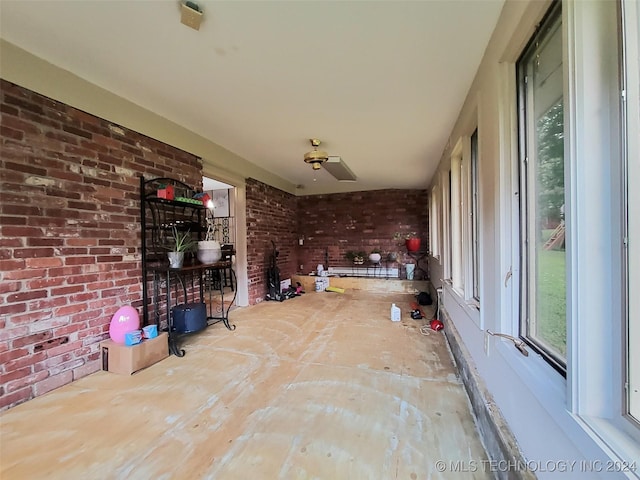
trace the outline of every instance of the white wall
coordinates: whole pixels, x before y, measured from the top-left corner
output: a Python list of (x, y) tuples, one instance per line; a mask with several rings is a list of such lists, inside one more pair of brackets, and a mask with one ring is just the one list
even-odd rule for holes
[[(444, 289), (443, 307), (447, 310), (484, 381), (513, 432), (526, 459), (538, 468), (538, 478), (554, 477), (560, 462), (574, 462), (572, 478), (637, 478), (640, 467), (640, 448), (620, 420), (620, 372), (622, 308), (615, 300), (620, 299), (621, 265), (616, 244), (621, 206), (619, 175), (613, 160), (619, 152), (615, 144), (618, 134), (616, 84), (617, 63), (616, 1), (563, 2), (564, 39), (571, 46), (566, 53), (565, 66), (569, 79), (568, 89), (575, 101), (570, 107), (568, 137), (572, 159), (570, 192), (572, 209), (566, 224), (573, 233), (573, 248), (568, 254), (572, 267), (568, 288), (569, 331), (568, 375), (566, 379), (532, 351), (526, 358), (507, 341), (486, 336), (485, 329), (518, 336), (518, 278), (519, 258), (517, 182), (517, 123), (515, 63), (551, 2), (543, 1), (517, 1), (507, 2), (450, 139), (433, 184), (447, 189), (453, 146), (477, 127), (479, 132), (481, 300), (480, 311), (463, 299), (445, 279), (445, 248), (441, 247), (439, 258), (430, 258), (430, 273), (433, 284)], [(606, 472), (606, 467), (625, 466), (619, 462), (636, 460), (636, 472)], [(638, 59), (631, 59), (636, 70)]]

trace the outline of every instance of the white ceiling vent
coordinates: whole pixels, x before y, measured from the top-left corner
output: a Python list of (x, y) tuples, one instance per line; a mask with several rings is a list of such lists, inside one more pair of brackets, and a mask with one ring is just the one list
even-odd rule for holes
[(353, 182), (357, 180), (356, 176), (339, 156), (329, 156), (327, 160), (322, 165), (328, 172), (338, 180), (342, 182)]

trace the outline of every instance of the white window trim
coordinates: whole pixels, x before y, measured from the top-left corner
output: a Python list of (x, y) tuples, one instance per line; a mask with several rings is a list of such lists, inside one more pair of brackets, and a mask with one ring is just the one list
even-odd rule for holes
[(464, 288), (465, 282), (463, 264), (464, 238), (463, 225), (462, 221), (464, 208), (463, 191), (463, 173), (462, 171), (464, 143), (463, 138), (458, 140), (452, 151), (450, 168), (451, 174), (451, 217), (450, 221), (451, 231), (451, 252), (452, 256), (451, 269), (451, 275), (452, 285), (457, 294), (464, 298)]
[(451, 285), (452, 273), (452, 241), (450, 233), (450, 224), (451, 220), (449, 212), (451, 211), (449, 198), (450, 196), (450, 181), (449, 183), (450, 168), (446, 168), (441, 173), (440, 178), (442, 205), (441, 203), (442, 221), (442, 242), (443, 279)]
[(439, 212), (441, 197), (440, 197), (438, 185), (432, 187), (429, 198), (430, 202), (429, 218), (430, 254), (431, 256), (440, 262), (440, 244), (441, 246), (440, 231)]
[[(582, 311), (590, 320), (583, 328), (594, 336), (602, 336), (605, 342), (618, 338), (618, 351), (610, 346), (605, 350), (589, 348), (599, 344), (597, 339), (584, 343), (580, 360), (585, 362), (565, 379), (538, 355), (532, 352), (525, 358), (507, 341), (491, 339), (489, 349), (485, 346), (485, 356), (492, 357), (497, 353), (508, 369), (504, 372), (513, 373), (518, 385), (529, 391), (531, 399), (552, 418), (554, 423), (589, 461), (611, 459), (617, 461), (636, 462), (637, 470), (633, 473), (627, 472), (619, 477), (640, 478), (640, 444), (635, 436), (637, 429), (629, 433), (619, 412), (617, 422), (611, 418), (618, 406), (611, 403), (609, 398), (602, 399), (600, 388), (604, 384), (589, 385), (592, 366), (602, 381), (601, 371), (611, 368), (612, 361), (620, 363), (621, 331), (603, 328), (601, 312), (611, 307), (611, 301), (591, 314), (586, 307)], [(505, 294), (500, 296), (499, 322), (491, 327), (517, 336), (519, 329), (519, 240), (518, 205), (519, 189), (517, 165), (511, 160), (517, 157), (517, 122), (515, 59), (518, 54), (512, 50), (500, 65), (499, 89), (500, 103), (499, 135), (500, 163), (500, 244), (511, 248), (501, 248), (499, 271), (492, 279), (498, 280)], [(602, 9), (608, 6), (615, 9), (614, 2), (563, 2), (563, 23), (564, 37), (569, 45), (581, 42), (594, 34), (591, 29), (597, 32), (598, 41), (616, 34), (607, 30), (606, 35), (599, 23)], [(635, 77), (628, 82), (634, 85), (634, 92), (627, 92), (628, 104), (633, 104), (635, 109), (632, 115), (636, 127), (629, 126), (630, 134), (636, 141), (633, 146), (635, 153), (629, 152), (629, 159), (640, 159), (640, 148), (637, 141), (640, 131), (640, 114), (637, 108), (640, 102), (639, 81), (640, 66), (638, 61), (640, 14), (637, 2), (625, 2), (626, 9), (633, 11), (625, 21), (632, 25), (634, 53), (627, 55), (634, 60), (629, 66)], [(582, 82), (594, 80), (587, 76), (598, 70), (597, 62), (611, 53), (600, 46), (594, 50), (593, 39), (581, 46), (583, 63), (578, 73), (569, 58), (565, 68), (578, 75), (570, 86), (568, 98), (584, 100), (587, 88)], [(580, 300), (591, 292), (579, 290), (590, 282), (604, 290), (595, 295), (603, 305), (615, 287), (607, 284), (607, 278), (589, 276), (582, 279), (574, 272), (571, 280), (577, 283)], [(527, 434), (535, 422), (514, 422), (514, 433), (522, 436), (523, 443), (529, 451), (536, 448), (536, 438)], [(604, 407), (601, 411), (589, 415), (579, 409), (593, 400)], [(598, 223), (599, 219), (584, 213), (579, 220), (581, 224)], [(508, 404), (504, 404), (509, 422), (513, 421), (514, 411)], [(637, 292), (640, 287), (640, 273), (636, 268), (635, 282), (633, 291)], [(640, 188), (635, 188), (636, 195), (628, 201), (639, 205)], [(607, 326), (611, 325), (610, 319), (619, 322), (609, 311), (604, 314)], [(628, 175), (640, 179), (640, 166), (636, 161), (636, 171)], [(572, 325), (576, 324), (579, 313), (571, 310)], [(502, 396), (503, 384), (490, 382)], [(587, 150), (593, 147), (581, 137), (582, 149)], [(526, 404), (530, 400), (528, 394), (516, 396)], [(595, 259), (600, 269), (606, 266), (601, 258)], [(590, 252), (588, 264), (599, 255)], [(575, 188), (576, 179), (574, 170), (571, 188)], [(611, 359), (604, 365), (596, 365), (603, 359)], [(580, 260), (587, 261), (588, 248)], [(598, 117), (591, 108), (590, 118)], [(580, 132), (589, 139), (587, 130)], [(599, 128), (606, 132), (612, 126)], [(572, 360), (569, 369), (577, 367)], [(575, 91), (577, 83), (583, 91)], [(516, 431), (522, 424), (526, 430)], [(482, 269), (484, 279), (489, 274)], [(585, 184), (578, 182), (581, 188), (586, 188)], [(480, 116), (479, 125), (484, 125)]]
[(637, 267), (640, 263), (640, 251), (638, 247), (640, 240), (640, 167), (640, 113), (640, 63), (638, 59), (640, 55), (640, 9), (637, 2), (627, 2), (622, 5), (625, 55), (627, 64), (625, 81), (626, 113), (625, 119), (626, 127), (626, 146), (627, 216), (628, 222), (626, 254), (627, 271), (628, 333), (626, 341), (627, 347), (629, 375), (629, 406), (635, 418), (640, 420), (640, 351), (637, 347), (640, 343), (640, 295), (630, 293), (640, 291), (640, 271)]
[[(636, 461), (637, 471), (625, 473), (630, 478), (640, 478), (640, 455), (639, 430), (631, 427), (621, 413), (623, 372), (621, 362), (622, 340), (620, 302), (613, 299), (622, 287), (619, 272), (621, 260), (613, 261), (615, 236), (608, 231), (620, 231), (621, 219), (614, 218), (622, 205), (613, 198), (618, 178), (612, 178), (611, 183), (603, 187), (603, 178), (614, 177), (598, 159), (616, 157), (616, 118), (607, 118), (601, 111), (614, 110), (615, 95), (609, 95), (604, 87), (617, 67), (605, 63), (617, 60), (609, 50), (617, 35), (609, 29), (614, 21), (603, 27), (603, 18), (610, 18), (616, 4), (611, 2), (563, 2), (563, 35), (569, 48), (563, 61), (567, 80), (566, 95), (568, 114), (565, 118), (570, 170), (567, 177), (569, 196), (565, 211), (568, 234), (580, 240), (566, 252), (570, 275), (567, 287), (568, 326), (567, 337), (567, 381), (538, 355), (530, 355), (527, 360), (502, 341), (498, 348), (509, 363), (520, 372), (521, 378), (542, 406), (571, 439), (586, 436), (612, 459), (629, 463)], [(519, 305), (518, 268), (519, 253), (518, 236), (518, 193), (518, 172), (514, 165), (502, 161), (501, 178), (512, 178), (505, 185), (505, 226), (502, 239), (513, 246), (511, 258), (502, 260), (506, 270), (512, 272), (510, 298), (503, 298), (502, 313), (503, 332), (518, 332)], [(512, 131), (517, 122), (515, 97), (507, 102), (513, 114), (502, 128), (503, 133)], [(640, 16), (636, 2), (625, 2), (634, 12), (628, 22), (635, 22), (636, 34)], [(638, 72), (638, 37), (634, 41), (635, 55), (629, 69)], [(627, 92), (628, 104), (637, 105), (640, 97), (636, 88), (636, 92)], [(514, 80), (505, 80), (503, 88), (515, 93)], [(515, 76), (515, 65), (504, 65), (503, 73)], [(638, 138), (638, 111), (633, 116), (636, 122), (635, 132), (630, 137)], [(505, 144), (502, 158), (514, 158)], [(514, 141), (513, 135), (504, 134), (505, 142)], [(608, 319), (607, 328), (603, 328), (602, 318)], [(636, 273), (631, 282), (637, 282), (640, 274)], [(597, 225), (609, 225), (606, 230)], [(638, 146), (634, 158), (638, 159)]]
[[(467, 210), (466, 214), (467, 242), (469, 246), (467, 250), (467, 270), (466, 274), (469, 281), (466, 296), (467, 302), (479, 309), (480, 307), (480, 265), (481, 259), (480, 236), (481, 227), (480, 212), (480, 189), (479, 182), (474, 184), (473, 169), (473, 161), (472, 138), (475, 131), (476, 135), (476, 156), (475, 160), (476, 176), (478, 180), (480, 176), (479, 163), (480, 149), (479, 130), (476, 125), (469, 137), (468, 147), (468, 162), (466, 162), (466, 170), (467, 180), (465, 183), (465, 188), (467, 195)], [(476, 266), (474, 260), (477, 260), (477, 271), (473, 272)], [(476, 210), (474, 215), (474, 195), (475, 199)], [(473, 227), (478, 226), (478, 231)]]

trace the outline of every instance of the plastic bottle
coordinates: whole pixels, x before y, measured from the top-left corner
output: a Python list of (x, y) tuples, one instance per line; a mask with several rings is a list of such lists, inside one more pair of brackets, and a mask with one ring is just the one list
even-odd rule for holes
[(395, 303), (393, 303), (391, 307), (391, 321), (397, 322), (401, 320), (401, 308), (397, 307)]

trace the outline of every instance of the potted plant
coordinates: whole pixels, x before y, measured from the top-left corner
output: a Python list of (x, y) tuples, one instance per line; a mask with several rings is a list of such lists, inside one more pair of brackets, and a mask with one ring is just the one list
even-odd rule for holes
[(351, 261), (356, 265), (360, 265), (364, 264), (365, 252), (360, 251), (356, 252), (350, 250), (345, 253), (345, 258), (346, 258)]
[(182, 268), (184, 257), (184, 253), (193, 250), (195, 246), (195, 242), (189, 230), (183, 232), (179, 231), (174, 225), (172, 237), (170, 237), (172, 241), (171, 251), (168, 252), (168, 256), (170, 264), (170, 268)]
[(215, 239), (218, 229), (217, 225), (215, 225), (213, 217), (207, 217), (207, 231), (205, 236), (205, 240), (198, 242), (198, 247), (197, 256), (199, 261), (204, 264), (208, 264), (218, 262), (222, 256), (222, 251), (220, 243)]
[(377, 264), (380, 262), (381, 258), (381, 252), (379, 248), (374, 248), (369, 255), (369, 259), (372, 263)]
[(416, 232), (396, 232), (394, 235), (394, 239), (398, 240), (403, 241), (406, 247), (408, 252), (414, 252), (419, 250), (421, 241)]

